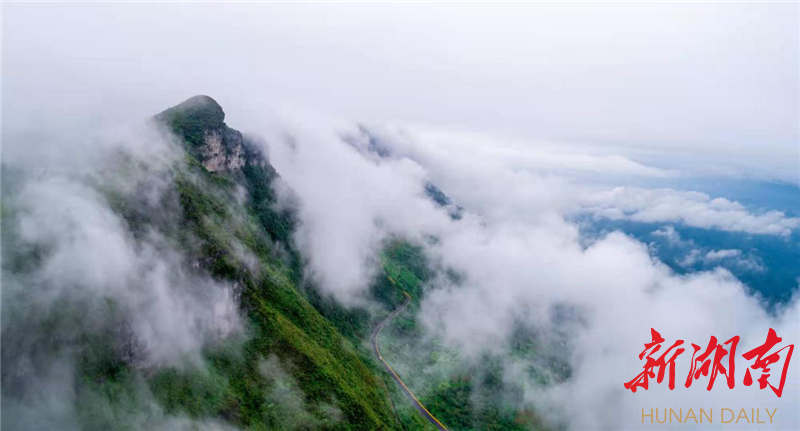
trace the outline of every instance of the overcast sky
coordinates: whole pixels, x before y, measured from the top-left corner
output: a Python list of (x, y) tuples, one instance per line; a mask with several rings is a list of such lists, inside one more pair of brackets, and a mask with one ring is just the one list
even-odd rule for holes
[(411, 123), (464, 131), (477, 131), (518, 139), (584, 143), (600, 153), (609, 149), (669, 165), (718, 164), (735, 167), (752, 174), (798, 182), (798, 4), (752, 4), (714, 3), (692, 4), (435, 4), (65, 4), (43, 3), (3, 5), (3, 114), (6, 131), (46, 120), (53, 113), (70, 123), (145, 116), (201, 92), (221, 102), (234, 126), (287, 112), (313, 112), (361, 121)]

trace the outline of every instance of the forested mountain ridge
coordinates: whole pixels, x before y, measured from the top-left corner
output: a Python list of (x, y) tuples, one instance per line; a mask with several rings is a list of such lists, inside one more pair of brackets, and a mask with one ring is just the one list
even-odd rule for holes
[[(167, 135), (174, 135), (179, 147), (175, 159), (149, 160), (125, 151), (114, 152), (94, 174), (55, 182), (59, 188), (64, 181), (91, 198), (91, 206), (107, 220), (114, 235), (103, 231), (92, 245), (102, 249), (119, 237), (120, 248), (147, 259), (140, 268), (99, 279), (87, 265), (72, 265), (79, 275), (72, 284), (60, 274), (43, 281), (41, 275), (60, 255), (63, 244), (83, 240), (80, 232), (57, 232), (68, 238), (51, 241), (26, 230), (29, 188), (40, 186), (36, 177), (11, 178), (11, 170), (4, 171), (3, 185), (13, 184), (23, 191), (5, 189), (3, 195), (3, 318), (3, 424), (10, 429), (58, 428), (65, 429), (195, 429), (227, 427), (254, 429), (400, 429), (384, 382), (378, 377), (366, 351), (344, 336), (309, 303), (303, 289), (302, 260), (291, 241), (295, 223), (292, 211), (279, 209), (273, 183), (278, 176), (257, 144), (225, 124), (224, 110), (209, 96), (196, 96), (155, 116), (153, 122)], [(198, 336), (167, 359), (159, 353), (158, 332), (177, 333), (172, 324)], [(63, 216), (42, 208), (45, 220), (75, 217), (67, 227), (84, 221), (71, 202)], [(60, 369), (69, 380), (63, 382), (34, 377), (32, 364), (40, 369)], [(54, 292), (54, 301), (29, 301), (36, 282)], [(54, 391), (71, 394), (58, 400), (58, 409), (41, 401)], [(226, 310), (223, 291), (230, 291), (237, 310)], [(133, 296), (141, 303), (141, 309), (128, 304)], [(115, 260), (115, 251), (107, 250), (103, 257)], [(100, 229), (86, 225), (88, 237)], [(174, 299), (172, 289), (181, 289), (181, 295)], [(139, 274), (157, 271), (152, 279)]]
[[(457, 285), (460, 275), (447, 269), (431, 267), (424, 246), (390, 235), (375, 258), (380, 268), (365, 294), (372, 307), (345, 307), (327, 294), (306, 272), (304, 259), (293, 239), (298, 228), (299, 210), (278, 197), (276, 182), (282, 180), (264, 152), (264, 144), (228, 126), (221, 106), (209, 96), (195, 96), (154, 116), (137, 142), (148, 150), (122, 145), (96, 155), (96, 165), (63, 175), (54, 173), (33, 174), (4, 167), (2, 186), (3, 281), (2, 370), (3, 428), (86, 430), (98, 429), (411, 430), (433, 429), (373, 358), (369, 343), (370, 329), (411, 295), (411, 303), (380, 335), (381, 352), (431, 412), (452, 429), (542, 429), (533, 412), (519, 407), (500, 382), (503, 364), (487, 360), (475, 365), (428, 335), (418, 318), (429, 280), (445, 276)], [(420, 191), (457, 222), (464, 211), (432, 183), (419, 183)]]
[[(244, 232), (232, 234), (249, 243), (267, 273), (256, 277), (234, 258), (228, 243), (213, 233), (214, 229), (229, 227), (233, 214), (215, 214), (213, 198), (196, 184), (180, 181), (178, 187), (187, 223), (198, 237), (204, 239), (203, 254), (208, 260), (208, 270), (216, 277), (227, 278), (242, 284), (241, 302), (256, 335), (246, 343), (242, 372), (251, 379), (247, 384), (255, 391), (259, 382), (267, 388), (269, 382), (259, 381), (257, 373), (248, 372), (256, 368), (260, 357), (273, 354), (288, 364), (299, 386), (309, 403), (312, 416), (317, 414), (322, 422), (315, 424), (326, 428), (324, 421), (330, 420), (330, 427), (360, 429), (396, 428), (395, 419), (384, 387), (346, 339), (309, 304), (298, 289), (301, 267), (298, 255), (291, 244), (292, 213), (276, 210), (276, 197), (271, 183), (278, 175), (256, 145), (225, 124), (221, 107), (208, 96), (197, 96), (158, 115), (156, 119), (165, 123), (177, 135), (183, 137), (189, 156), (197, 158), (204, 168), (203, 175), (212, 182), (232, 181), (244, 186), (249, 195), (245, 207), (251, 223), (241, 227)], [(244, 390), (236, 403), (251, 404), (260, 398)], [(341, 417), (326, 417), (326, 410), (341, 410)], [(277, 247), (290, 251), (288, 259), (275, 251)], [(242, 419), (242, 425), (254, 425), (258, 420)], [(257, 410), (266, 406), (255, 402)], [(226, 417), (227, 412), (217, 411)]]

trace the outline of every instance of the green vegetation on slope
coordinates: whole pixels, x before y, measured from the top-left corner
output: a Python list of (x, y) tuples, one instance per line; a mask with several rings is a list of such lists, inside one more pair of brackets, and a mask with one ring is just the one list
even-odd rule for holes
[[(380, 342), (386, 357), (430, 410), (452, 429), (538, 429), (534, 414), (515, 410), (502, 398), (501, 367), (471, 367), (463, 364), (457, 354), (426, 337), (416, 319), (426, 283), (435, 276), (421, 247), (399, 239), (387, 242), (379, 259), (382, 269), (371, 287), (370, 296), (384, 308), (374, 316), (365, 309), (346, 308), (323, 294), (303, 273), (303, 260), (291, 240), (297, 222), (292, 211), (279, 207), (272, 184), (278, 176), (251, 142), (244, 141), (245, 166), (226, 173), (210, 173), (202, 166), (203, 146), (210, 131), (241, 140), (241, 135), (225, 126), (223, 110), (209, 98), (199, 96), (156, 117), (185, 142), (186, 155), (177, 162), (153, 163), (120, 153), (95, 184), (107, 203), (124, 221), (131, 238), (151, 246), (180, 251), (180, 260), (173, 270), (232, 286), (244, 317), (244, 332), (206, 343), (200, 355), (166, 366), (144, 362), (146, 346), (139, 346), (121, 311), (125, 305), (101, 297), (89, 299), (100, 303), (87, 318), (82, 298), (66, 298), (57, 303), (58, 312), (41, 319), (14, 309), (16, 322), (23, 328), (35, 325), (41, 344), (30, 350), (46, 355), (67, 350), (76, 358), (77, 380), (68, 383), (73, 392), (78, 428), (86, 430), (180, 428), (178, 421), (221, 422), (252, 430), (293, 429), (414, 430), (433, 429), (407, 400), (388, 374), (374, 362), (366, 340), (373, 324), (403, 302), (403, 290), (412, 295), (413, 303), (384, 330)], [(4, 224), (4, 240), (15, 253), (4, 255), (4, 271), (35, 273), (47, 249), (14, 247), (13, 223)], [(2, 206), (2, 219), (16, 217), (12, 209)], [(3, 374), (4, 388), (13, 384), (14, 375)]]
[[(113, 211), (120, 215), (132, 237), (141, 240), (157, 236), (165, 247), (179, 250), (182, 261), (177, 271), (186, 271), (232, 286), (241, 306), (245, 322), (244, 333), (207, 343), (199, 358), (190, 358), (173, 366), (140, 366), (137, 356), (144, 355), (134, 336), (128, 337), (123, 321), (115, 322), (119, 304), (107, 303), (107, 317), (92, 316), (109, 324), (91, 333), (81, 326), (82, 312), (79, 304), (65, 303), (52, 322), (45, 322), (45, 326), (55, 328), (73, 327), (80, 336), (72, 341), (78, 358), (75, 405), (81, 429), (138, 429), (158, 427), (179, 427), (176, 421), (223, 422), (253, 430), (296, 429), (387, 430), (400, 428), (385, 384), (377, 375), (368, 355), (344, 336), (309, 303), (299, 285), (303, 279), (301, 258), (290, 242), (294, 224), (291, 213), (278, 209), (272, 182), (278, 176), (254, 148), (247, 148), (247, 165), (231, 173), (209, 173), (195, 156), (209, 127), (227, 134), (236, 133), (225, 126), (218, 105), (204, 101), (199, 105), (190, 104), (185, 112), (174, 107), (157, 118), (186, 140), (186, 158), (173, 164), (156, 167), (120, 153), (96, 185)], [(242, 201), (240, 190), (247, 191)]]
[[(503, 364), (489, 356), (476, 363), (461, 360), (457, 352), (442, 347), (437, 340), (428, 338), (417, 321), (420, 303), (425, 293), (423, 285), (435, 275), (428, 263), (423, 248), (398, 239), (387, 244), (381, 257), (381, 262), (384, 269), (383, 280), (376, 281), (375, 297), (386, 304), (399, 304), (402, 300), (401, 289), (412, 295), (412, 302), (405, 312), (397, 316), (392, 323), (384, 330), (381, 341), (381, 350), (386, 359), (400, 375), (430, 412), (450, 429), (459, 430), (546, 430), (534, 412), (516, 407), (521, 395), (502, 382)], [(387, 280), (390, 276), (394, 284)]]
[(158, 115), (156, 119), (164, 123), (188, 144), (190, 149), (195, 149), (204, 143), (205, 132), (226, 128), (224, 121), (225, 115), (221, 107), (209, 97), (200, 95), (193, 97), (179, 105), (168, 109)]
[[(279, 258), (277, 240), (289, 244), (293, 223), (289, 214), (275, 210), (275, 196), (270, 183), (276, 174), (267, 164), (248, 163), (241, 179), (250, 196), (245, 208), (236, 208), (231, 190), (195, 163), (190, 163), (188, 171), (179, 173), (175, 181), (182, 210), (184, 230), (176, 232), (176, 240), (188, 246), (187, 252), (198, 253), (198, 260), (216, 278), (241, 285), (241, 300), (250, 324), (251, 336), (244, 344), (243, 351), (236, 354), (213, 352), (207, 353), (208, 369), (201, 371), (183, 371), (174, 369), (161, 372), (152, 381), (152, 390), (169, 411), (180, 411), (194, 417), (217, 416), (254, 429), (273, 429), (279, 421), (274, 418), (268, 392), (271, 383), (258, 366), (270, 355), (275, 355), (289, 372), (302, 392), (309, 409), (321, 421), (314, 426), (341, 429), (395, 429), (395, 418), (383, 386), (348, 341), (305, 300), (296, 286), (299, 257), (293, 256), (287, 264)], [(257, 258), (257, 268), (248, 268), (235, 253), (236, 246), (243, 246)], [(324, 406), (333, 406), (341, 412), (341, 422), (324, 421)], [(176, 133), (186, 136), (196, 131), (177, 128)]]

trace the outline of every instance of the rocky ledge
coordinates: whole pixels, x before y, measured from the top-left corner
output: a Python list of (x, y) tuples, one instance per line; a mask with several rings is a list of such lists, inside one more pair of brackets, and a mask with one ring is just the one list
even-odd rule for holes
[(190, 153), (197, 158), (209, 172), (231, 172), (241, 169), (247, 162), (263, 164), (264, 160), (259, 150), (246, 142), (240, 132), (227, 126), (224, 121), (225, 114), (222, 108), (213, 98), (203, 95), (198, 95), (164, 111), (155, 117), (156, 121), (161, 122), (184, 139)]

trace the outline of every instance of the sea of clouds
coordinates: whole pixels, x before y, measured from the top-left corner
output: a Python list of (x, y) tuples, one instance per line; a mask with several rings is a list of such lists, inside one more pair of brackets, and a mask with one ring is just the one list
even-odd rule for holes
[[(620, 156), (583, 154), (546, 144), (521, 147), (498, 140), (464, 140), (463, 136), (394, 125), (365, 128), (346, 123), (306, 124), (299, 122), (273, 133), (268, 145), (271, 161), (297, 195), (300, 211), (299, 243), (320, 286), (345, 304), (359, 304), (377, 268), (374, 256), (384, 240), (399, 235), (425, 245), (434, 264), (465, 275), (459, 284), (441, 277), (428, 284), (420, 315), (428, 333), (470, 358), (489, 352), (502, 355), (519, 324), (565, 334), (572, 377), (556, 385), (526, 385), (526, 399), (555, 423), (567, 424), (571, 429), (643, 429), (640, 409), (661, 408), (778, 408), (777, 429), (793, 429), (798, 423), (798, 379), (790, 374), (781, 399), (769, 391), (742, 385), (746, 362), (740, 354), (764, 343), (769, 328), (774, 328), (787, 345), (798, 338), (799, 301), (793, 300), (767, 312), (768, 305), (724, 268), (679, 275), (652, 255), (646, 244), (617, 230), (596, 238), (584, 238), (572, 216), (579, 214), (665, 223), (664, 236), (673, 224), (759, 235), (784, 236), (798, 227), (798, 220), (777, 211), (754, 212), (737, 202), (688, 190), (628, 188), (624, 181), (639, 175), (683, 175), (652, 168)], [(650, 339), (650, 328), (654, 328), (666, 338), (664, 349), (680, 338), (688, 350), (677, 360), (676, 390), (668, 391), (665, 382), (634, 394), (622, 387), (642, 370), (637, 356)], [(705, 349), (712, 334), (723, 342), (736, 335), (741, 336), (736, 359), (736, 388), (728, 389), (721, 374), (710, 393), (703, 378), (685, 389), (693, 342)], [(464, 217), (456, 221), (424, 194), (424, 184), (431, 180), (467, 210)], [(510, 363), (506, 370), (508, 382), (518, 382), (525, 365)], [(707, 252), (701, 257), (709, 261), (739, 257), (729, 250)], [(572, 322), (556, 322), (554, 310), (566, 307), (576, 312)], [(619, 180), (619, 186), (604, 187), (592, 182), (592, 176)]]

